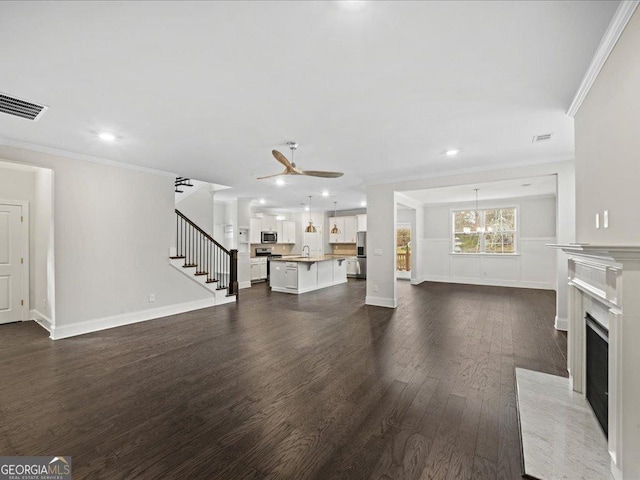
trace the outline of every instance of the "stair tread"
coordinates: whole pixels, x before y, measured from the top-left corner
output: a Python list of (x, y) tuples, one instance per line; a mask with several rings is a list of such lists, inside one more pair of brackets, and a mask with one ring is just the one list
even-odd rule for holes
[(199, 276), (208, 275), (208, 272), (195, 272), (195, 274), (193, 275)]
[(170, 256), (170, 259), (174, 260), (175, 259), (183, 259), (186, 257), (184, 256)]
[(214, 279), (210, 280), (207, 280), (206, 283), (215, 283), (219, 281), (215, 279)]
[(183, 268), (188, 268), (197, 267), (197, 264), (186, 264), (186, 262), (183, 266)]

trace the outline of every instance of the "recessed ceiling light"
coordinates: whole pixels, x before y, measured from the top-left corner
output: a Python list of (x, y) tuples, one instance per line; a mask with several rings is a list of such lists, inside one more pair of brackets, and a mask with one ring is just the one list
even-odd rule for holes
[(111, 142), (115, 140), (117, 138), (116, 137), (113, 133), (107, 132), (100, 132), (98, 135), (99, 138), (104, 141)]
[(322, 191), (322, 196), (324, 197), (328, 197), (329, 195), (329, 191), (325, 190)]
[(358, 11), (363, 8), (366, 4), (366, 2), (362, 0), (341, 0), (335, 3), (339, 6), (345, 10), (356, 11)]
[(309, 211), (310, 209), (310, 207), (309, 206), (305, 206), (304, 209), (305, 211)]
[(456, 156), (459, 152), (459, 150), (457, 149), (448, 149), (450, 150), (446, 150), (445, 153), (446, 156), (451, 157)]
[(284, 179), (280, 178), (279, 177), (276, 181), (276, 185), (281, 186), (285, 185), (285, 183)]
[(361, 201), (360, 205), (362, 206), (360, 207), (366, 207), (367, 204), (366, 201)]
[(261, 198), (259, 201), (260, 204), (264, 204), (266, 203), (265, 199)]

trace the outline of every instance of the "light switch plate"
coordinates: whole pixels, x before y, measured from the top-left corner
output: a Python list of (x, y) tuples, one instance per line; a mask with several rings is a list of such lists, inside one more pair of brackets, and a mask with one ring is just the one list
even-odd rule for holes
[(600, 217), (599, 213), (596, 213), (595, 220), (595, 228), (598, 229), (600, 228)]
[(608, 227), (609, 229), (609, 221), (608, 210), (604, 210), (603, 217), (603, 228), (607, 229)]
[(374, 249), (374, 255), (377, 256), (381, 256), (382, 254), (382, 249)]

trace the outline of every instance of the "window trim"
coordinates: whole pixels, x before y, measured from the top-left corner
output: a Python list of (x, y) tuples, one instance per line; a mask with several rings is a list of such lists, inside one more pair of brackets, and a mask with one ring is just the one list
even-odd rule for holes
[[(520, 204), (494, 205), (489, 205), (478, 208), (478, 212), (484, 212), (481, 216), (483, 224), (484, 223), (487, 210), (504, 209), (508, 209), (513, 208), (515, 215), (515, 231), (510, 230), (505, 232), (514, 233), (514, 252), (507, 253), (485, 252), (487, 251), (475, 252), (455, 252), (455, 235), (462, 232), (455, 232), (455, 213), (463, 211), (474, 211), (476, 206), (451, 208), (449, 216), (450, 226), (450, 255), (491, 256), (503, 257), (512, 256), (518, 256), (521, 254), (520, 245)], [(483, 250), (485, 249), (484, 242), (484, 234), (478, 234), (481, 235), (480, 240)]]

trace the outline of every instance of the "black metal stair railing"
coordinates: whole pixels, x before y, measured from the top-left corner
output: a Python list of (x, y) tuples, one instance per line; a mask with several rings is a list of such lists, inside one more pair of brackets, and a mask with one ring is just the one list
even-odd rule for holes
[(206, 275), (206, 283), (212, 283), (217, 282), (217, 289), (228, 289), (228, 295), (238, 295), (237, 268), (237, 250), (228, 250), (220, 244), (188, 218), (176, 209), (176, 256), (184, 259), (184, 267), (196, 267), (195, 276)]

